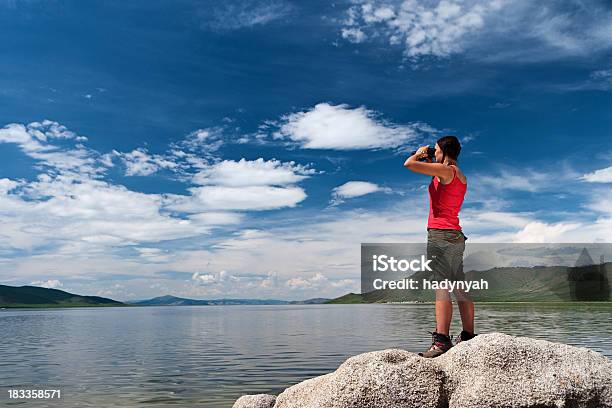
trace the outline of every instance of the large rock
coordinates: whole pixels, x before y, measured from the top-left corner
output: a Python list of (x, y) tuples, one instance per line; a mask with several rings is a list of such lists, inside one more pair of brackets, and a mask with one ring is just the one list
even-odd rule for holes
[[(535, 408), (591, 408), (612, 407), (612, 361), (600, 354), (590, 350), (542, 340), (493, 333), (480, 335), (470, 341), (461, 343), (439, 358), (427, 359), (403, 350), (391, 349), (366, 353), (349, 358), (334, 372), (307, 380), (288, 388), (276, 398), (273, 408), (375, 408), (409, 407), (454, 408), (474, 407)], [(243, 395), (236, 403), (235, 408), (259, 408), (265, 405), (248, 404)]]
[(460, 344), (435, 360), (447, 374), (446, 389), (449, 395), (449, 407), (573, 407), (601, 407), (612, 406), (612, 361), (600, 354), (591, 350), (543, 340), (537, 340), (526, 337), (515, 337), (497, 333), (478, 336), (470, 341)]
[(243, 395), (233, 404), (233, 408), (271, 408), (274, 406), (276, 398), (274, 395), (264, 394), (253, 394), (251, 395)]
[(443, 394), (444, 373), (431, 361), (403, 350), (389, 349), (354, 356), (345, 361), (335, 372), (308, 380), (287, 389), (278, 396), (275, 407), (291, 408), (306, 407), (378, 407), (395, 408), (417, 406), (424, 408), (437, 408), (445, 398)]

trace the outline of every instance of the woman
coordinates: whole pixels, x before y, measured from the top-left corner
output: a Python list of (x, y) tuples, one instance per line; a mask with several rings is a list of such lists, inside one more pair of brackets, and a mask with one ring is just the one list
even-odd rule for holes
[[(467, 179), (457, 165), (457, 161), (461, 148), (458, 138), (452, 136), (446, 136), (439, 139), (435, 146), (435, 156), (436, 162), (432, 163), (427, 154), (428, 146), (423, 146), (404, 162), (404, 166), (412, 171), (432, 176), (432, 180), (429, 186), (430, 208), (428, 221), (427, 258), (432, 260), (433, 280), (465, 280), (463, 269), (463, 255), (466, 238), (462, 231), (458, 217), (467, 189)], [(430, 358), (441, 355), (453, 346), (449, 333), (452, 316), (452, 303), (449, 291), (440, 288), (436, 293), (435, 311), (436, 321), (436, 328), (432, 335), (432, 345), (427, 351), (418, 355)], [(474, 305), (467, 293), (455, 290), (455, 294), (461, 317), (463, 329), (454, 344), (474, 338)], [(418, 161), (425, 158), (427, 162)]]

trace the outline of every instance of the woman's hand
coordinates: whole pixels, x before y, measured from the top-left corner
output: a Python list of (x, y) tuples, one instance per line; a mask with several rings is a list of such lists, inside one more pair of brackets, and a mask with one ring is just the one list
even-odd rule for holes
[(427, 152), (430, 146), (426, 145), (418, 148), (413, 155), (407, 158), (404, 164), (405, 167), (409, 168), (410, 164), (416, 162), (424, 158), (427, 158), (427, 162), (431, 163), (431, 159), (428, 158), (428, 156)]
[(417, 159), (417, 160), (423, 158), (427, 157), (427, 152), (429, 148), (428, 144), (417, 149), (415, 155)]

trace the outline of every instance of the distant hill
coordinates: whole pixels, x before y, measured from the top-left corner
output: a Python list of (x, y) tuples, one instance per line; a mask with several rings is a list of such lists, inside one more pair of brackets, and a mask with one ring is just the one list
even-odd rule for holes
[(287, 303), (291, 304), (321, 304), (326, 303), (331, 299), (325, 298), (314, 298), (305, 300), (301, 301), (291, 301)]
[(349, 304), (364, 303), (363, 294), (349, 293), (347, 294), (342, 296), (328, 301), (325, 303), (332, 304)]
[(156, 297), (151, 299), (130, 301), (126, 303), (141, 306), (179, 306), (202, 305), (268, 305), (291, 304), (319, 304), (324, 303), (330, 299), (323, 298), (316, 298), (299, 301), (287, 301), (272, 299), (230, 299), (226, 298), (222, 299), (202, 300), (184, 298), (167, 295), (166, 296)]
[[(533, 302), (576, 301), (611, 301), (610, 283), (612, 279), (612, 262), (600, 265), (581, 265), (574, 267), (553, 266), (549, 267), (538, 266), (534, 267), (513, 267), (495, 268), (483, 271), (471, 271), (466, 273), (466, 280), (476, 280), (485, 279), (489, 284), (489, 289), (469, 292), (474, 301), (497, 302), (529, 301)], [(435, 300), (434, 290), (375, 290), (370, 292), (360, 294), (350, 293), (326, 302), (332, 304), (377, 303), (402, 302), (431, 302)], [(424, 276), (417, 273), (411, 277), (421, 283)]]
[(173, 305), (171, 306), (180, 305), (208, 305), (208, 302), (204, 300), (199, 300), (189, 299), (166, 295), (167, 296), (162, 296), (144, 300), (128, 301), (127, 303), (135, 305), (145, 306), (152, 305)]
[(10, 308), (49, 307), (79, 307), (112, 306), (128, 306), (123, 303), (107, 298), (95, 296), (84, 296), (74, 294), (60, 290), (33, 286), (25, 286), (17, 287), (4, 285), (0, 285), (0, 307)]

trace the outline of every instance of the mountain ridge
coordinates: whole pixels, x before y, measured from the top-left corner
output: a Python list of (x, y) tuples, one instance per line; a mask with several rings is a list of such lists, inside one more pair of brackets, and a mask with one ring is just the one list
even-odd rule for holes
[(179, 297), (171, 295), (165, 295), (147, 299), (126, 301), (128, 304), (140, 306), (180, 306), (203, 305), (273, 305), (296, 304), (320, 304), (331, 300), (327, 298), (313, 298), (300, 301), (289, 301), (274, 299), (261, 299), (239, 298), (204, 299), (192, 299)]
[(28, 285), (18, 286), (0, 285), (0, 308), (31, 308), (62, 307), (98, 307), (121, 306), (161, 306), (220, 305), (287, 305), (310, 304), (321, 304), (331, 300), (327, 298), (317, 298), (289, 301), (274, 299), (226, 298), (216, 299), (191, 299), (168, 295), (159, 296), (150, 299), (130, 300), (122, 302), (107, 298), (96, 296), (79, 295), (58, 289), (41, 287)]
[(98, 307), (121, 306), (129, 306), (122, 302), (116, 301), (112, 299), (96, 296), (88, 296), (75, 294), (58, 289), (38, 287), (29, 285), (17, 286), (0, 285), (0, 307), (6, 308), (53, 307)]

